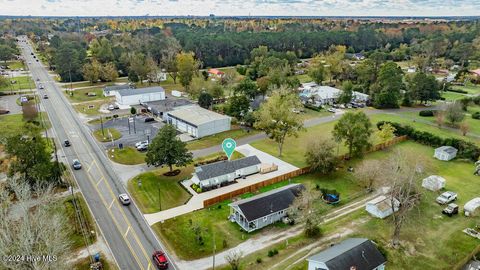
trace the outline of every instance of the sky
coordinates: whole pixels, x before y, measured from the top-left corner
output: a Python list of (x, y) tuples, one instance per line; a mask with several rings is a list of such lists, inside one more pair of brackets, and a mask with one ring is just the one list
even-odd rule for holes
[(0, 15), (65, 16), (133, 16), (156, 15), (179, 16), (191, 15), (204, 16), (211, 14), (222, 16), (264, 16), (268, 15), (272, 16), (476, 16), (480, 15), (480, 0), (316, 0), (186, 0), (0, 0)]

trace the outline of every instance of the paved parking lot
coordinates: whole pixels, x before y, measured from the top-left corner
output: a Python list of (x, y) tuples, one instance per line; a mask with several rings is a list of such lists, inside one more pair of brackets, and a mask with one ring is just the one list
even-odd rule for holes
[(0, 96), (0, 108), (3, 109), (9, 110), (11, 112), (8, 114), (18, 114), (22, 113), (22, 107), (17, 104), (16, 101), (19, 97), (19, 95), (7, 95), (3, 96)]
[[(154, 138), (160, 128), (164, 126), (164, 123), (156, 121), (152, 122), (145, 122), (146, 116), (136, 116), (133, 121), (129, 123), (129, 118), (127, 117), (122, 118), (118, 119), (113, 119), (108, 121), (103, 124), (105, 128), (114, 128), (122, 133), (122, 137), (118, 140), (115, 141), (115, 145), (121, 143), (125, 146), (133, 146), (137, 142), (147, 140), (148, 135), (150, 138), (150, 140)], [(98, 130), (101, 126), (100, 124), (93, 127), (92, 130)], [(107, 142), (109, 143), (104, 143), (105, 146), (110, 147), (112, 142)]]

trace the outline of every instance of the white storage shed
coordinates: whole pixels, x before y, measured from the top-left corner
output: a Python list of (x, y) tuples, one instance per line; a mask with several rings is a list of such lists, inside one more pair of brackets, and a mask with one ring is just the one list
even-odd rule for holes
[(422, 180), (422, 187), (432, 191), (437, 191), (444, 188), (446, 183), (446, 181), (443, 177), (435, 175), (432, 175)]
[(474, 216), (480, 212), (480, 197), (477, 197), (467, 202), (464, 206), (464, 212), (465, 216)]
[(435, 149), (434, 157), (440, 160), (447, 161), (451, 160), (451, 159), (455, 158), (458, 151), (457, 149), (451, 146), (442, 146), (440, 147)]
[(397, 199), (393, 199), (393, 203), (394, 207), (392, 209), (392, 198), (388, 197), (382, 195), (366, 203), (366, 211), (370, 213), (372, 216), (383, 219), (384, 218), (390, 216), (393, 212), (394, 210), (398, 212), (399, 202)]
[(163, 100), (165, 99), (165, 90), (161, 87), (147, 87), (149, 88), (131, 89), (124, 89), (115, 91), (116, 102), (121, 106), (127, 106), (136, 105), (148, 102)]

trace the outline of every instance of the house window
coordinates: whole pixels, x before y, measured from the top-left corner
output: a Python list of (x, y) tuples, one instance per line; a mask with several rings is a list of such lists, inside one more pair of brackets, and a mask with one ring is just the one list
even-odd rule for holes
[(263, 219), (264, 222), (266, 222), (268, 218), (268, 216), (264, 216)]

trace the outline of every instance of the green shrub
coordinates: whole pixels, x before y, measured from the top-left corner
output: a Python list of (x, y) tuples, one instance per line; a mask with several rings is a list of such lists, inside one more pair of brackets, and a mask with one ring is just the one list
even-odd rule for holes
[(273, 250), (269, 250), (267, 255), (269, 256), (267, 257), (272, 257), (278, 254), (278, 250), (276, 249), (271, 249)]
[(426, 117), (430, 117), (434, 116), (434, 111), (432, 110), (423, 110), (419, 112), (419, 116)]
[(256, 260), (257, 264), (258, 264), (262, 263), (262, 259), (259, 257), (258, 256)]
[(475, 119), (479, 119), (480, 121), (480, 112), (476, 112), (472, 114), (472, 118)]
[(318, 107), (311, 104), (307, 104), (309, 103), (305, 104), (304, 103), (304, 107), (315, 111), (321, 111), (322, 107), (320, 106)]
[(201, 193), (202, 191), (202, 190), (199, 186), (196, 190), (197, 193)]

